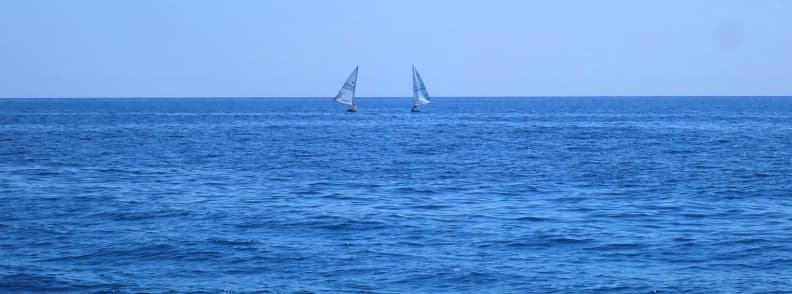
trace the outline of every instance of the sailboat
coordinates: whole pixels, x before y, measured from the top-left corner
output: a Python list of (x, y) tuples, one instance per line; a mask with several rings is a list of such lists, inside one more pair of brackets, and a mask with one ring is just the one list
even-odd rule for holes
[(425, 86), (419, 73), (413, 65), (412, 69), (413, 89), (413, 94), (414, 102), (412, 107), (411, 112), (420, 112), (418, 106), (423, 104), (427, 104), (431, 102), (431, 100)]
[(356, 66), (343, 85), (334, 99), (338, 103), (349, 105), (347, 112), (357, 112), (356, 104), (354, 103), (356, 83), (358, 72), (358, 66)]

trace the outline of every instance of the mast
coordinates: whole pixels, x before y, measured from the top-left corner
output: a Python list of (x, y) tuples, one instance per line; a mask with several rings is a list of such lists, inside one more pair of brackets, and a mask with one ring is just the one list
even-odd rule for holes
[(351, 104), (349, 109), (347, 109), (347, 112), (356, 112), (357, 110), (356, 105), (354, 102), (355, 95), (356, 91), (356, 84), (358, 72), (358, 67), (357, 64), (354, 70), (354, 77), (352, 83), (351, 81), (352, 93), (352, 97), (350, 100)]
[(418, 90), (415, 73), (415, 68), (413, 64), (411, 71), (413, 86), (413, 103), (416, 108), (419, 103), (418, 102)]

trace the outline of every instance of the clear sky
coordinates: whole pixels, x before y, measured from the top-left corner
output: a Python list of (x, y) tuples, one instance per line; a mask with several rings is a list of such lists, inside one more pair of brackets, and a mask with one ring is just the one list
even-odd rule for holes
[(0, 1), (0, 97), (123, 97), (302, 96), (333, 97), (355, 64), (360, 66), (357, 96), (411, 96), (410, 65), (418, 67), (433, 96), (698, 95), (792, 95), (792, 0), (731, 1), (727, 0), (563, 1), (496, 0), (486, 1), (401, 0), (397, 1), (360, 0), (272, 1), (160, 0), (8, 0)]

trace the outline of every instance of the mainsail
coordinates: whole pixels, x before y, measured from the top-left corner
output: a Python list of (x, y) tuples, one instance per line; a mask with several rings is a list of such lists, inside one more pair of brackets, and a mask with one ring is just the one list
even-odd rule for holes
[(413, 73), (413, 83), (414, 105), (427, 104), (431, 102), (429, 95), (420, 75), (413, 65), (412, 69)]
[(358, 71), (358, 67), (356, 66), (352, 73), (348, 77), (346, 81), (343, 85), (336, 96), (334, 100), (337, 102), (351, 106), (354, 105), (355, 90)]

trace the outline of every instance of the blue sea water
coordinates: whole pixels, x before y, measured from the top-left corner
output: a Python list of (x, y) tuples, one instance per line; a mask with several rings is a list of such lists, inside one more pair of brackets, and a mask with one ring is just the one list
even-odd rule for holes
[(550, 97), (546, 98), (438, 98), (419, 113), (409, 113), (409, 98), (359, 99), (359, 113), (350, 114), (328, 99), (0, 99), (0, 293), (111, 292), (413, 293), (417, 292), (518, 293), (618, 292), (631, 293), (699, 293), (792, 292), (792, 97)]

